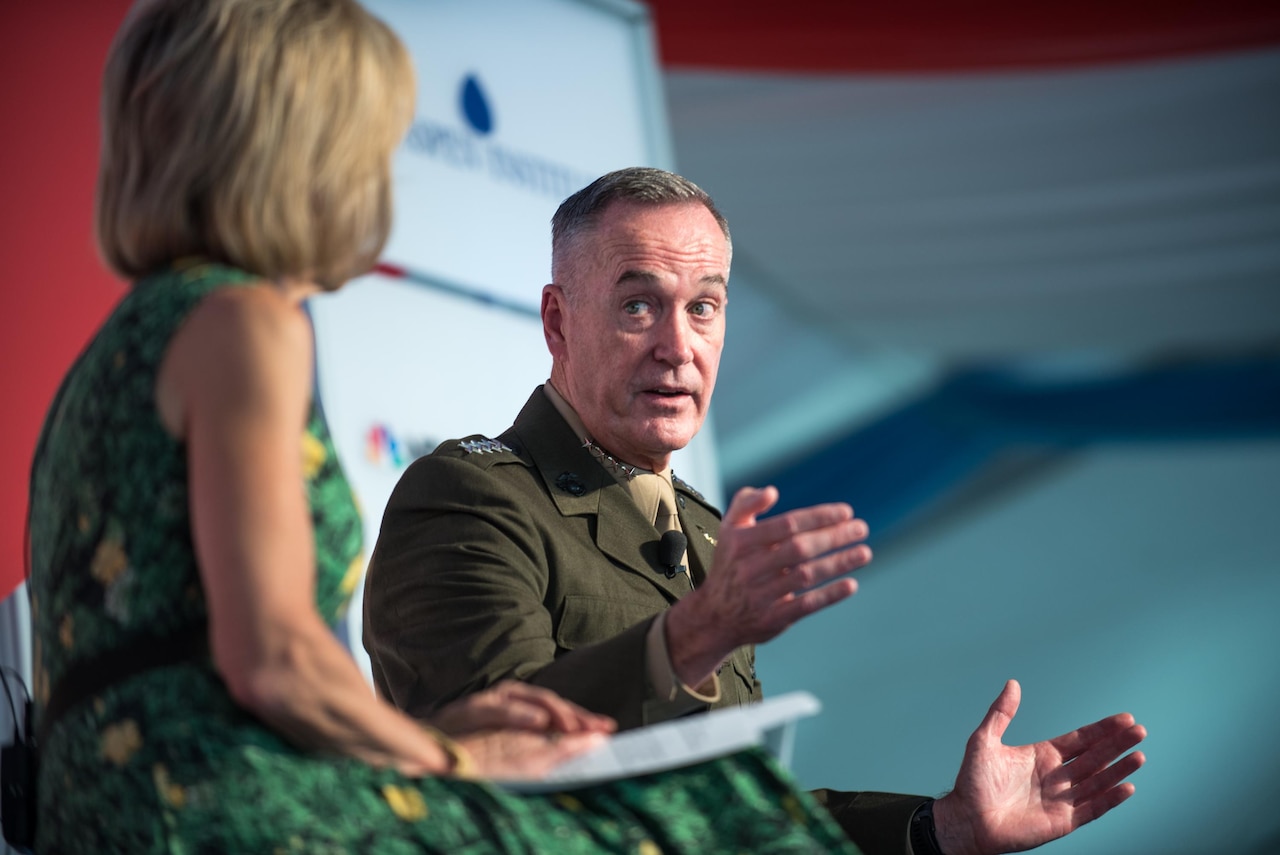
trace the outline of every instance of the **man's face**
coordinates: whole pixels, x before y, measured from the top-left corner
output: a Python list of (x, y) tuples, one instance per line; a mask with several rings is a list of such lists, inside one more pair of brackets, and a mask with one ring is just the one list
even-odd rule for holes
[(578, 235), (564, 281), (544, 287), (542, 305), (543, 328), (553, 357), (552, 382), (579, 414), (593, 441), (628, 463), (656, 470), (666, 469), (672, 452), (685, 446), (702, 426), (710, 402), (724, 340), (729, 256), (727, 241), (714, 217), (701, 202), (648, 205), (617, 201), (606, 208), (594, 230)]

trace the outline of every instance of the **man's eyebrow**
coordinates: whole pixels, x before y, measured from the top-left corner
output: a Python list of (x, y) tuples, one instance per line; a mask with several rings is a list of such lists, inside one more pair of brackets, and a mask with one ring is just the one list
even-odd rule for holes
[[(659, 276), (652, 272), (639, 269), (629, 269), (621, 273), (615, 283), (615, 287), (639, 281), (648, 284), (659, 282)], [(708, 286), (719, 285), (727, 291), (727, 279), (722, 274), (707, 274), (699, 280), (701, 285)]]
[(629, 269), (622, 272), (616, 280), (615, 285), (621, 285), (639, 281), (647, 283), (654, 283), (658, 281), (659, 277), (654, 272), (637, 269)]

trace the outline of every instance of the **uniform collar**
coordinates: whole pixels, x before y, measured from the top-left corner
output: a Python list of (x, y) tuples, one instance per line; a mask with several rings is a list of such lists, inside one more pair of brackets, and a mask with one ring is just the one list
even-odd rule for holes
[(607, 471), (582, 445), (581, 438), (555, 406), (545, 386), (535, 391), (517, 418), (511, 434), (541, 476), (552, 499), (563, 516), (595, 516), (593, 536), (598, 548), (620, 564), (643, 576), (666, 593), (673, 601), (687, 591), (687, 581), (666, 579), (657, 560), (658, 535), (653, 525), (654, 520), (638, 507), (627, 487)]

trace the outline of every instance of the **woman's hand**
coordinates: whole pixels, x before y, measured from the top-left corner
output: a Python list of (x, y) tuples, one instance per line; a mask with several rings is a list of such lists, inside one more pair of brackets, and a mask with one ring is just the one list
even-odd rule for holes
[(534, 780), (542, 778), (552, 769), (571, 758), (604, 744), (607, 738), (605, 733), (598, 731), (585, 731), (562, 735), (555, 732), (543, 733), (526, 730), (513, 730), (509, 729), (470, 734), (456, 741), (467, 751), (471, 762), (470, 777), (500, 780)]
[(545, 735), (607, 734), (616, 730), (616, 723), (609, 717), (593, 713), (563, 698), (549, 690), (518, 681), (504, 681), (487, 690), (465, 697), (446, 706), (428, 720), (429, 724), (455, 739), (460, 739), (477, 733), (502, 730), (529, 731)]
[(547, 689), (516, 681), (504, 681), (487, 690), (469, 696), (449, 704), (429, 720), (430, 725), (454, 738), (468, 754), (472, 764), (468, 774), (475, 777), (514, 780), (541, 778), (558, 765), (603, 743), (607, 735), (617, 728), (613, 719), (590, 712)]

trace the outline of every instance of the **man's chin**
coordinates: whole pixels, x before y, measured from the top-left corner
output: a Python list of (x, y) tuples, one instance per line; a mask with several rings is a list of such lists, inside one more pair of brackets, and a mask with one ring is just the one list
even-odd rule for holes
[(682, 419), (673, 424), (668, 420), (656, 420), (650, 423), (649, 428), (640, 439), (637, 445), (645, 449), (650, 456), (656, 458), (668, 458), (673, 453), (687, 446), (700, 429), (700, 421), (693, 423), (688, 420)]

